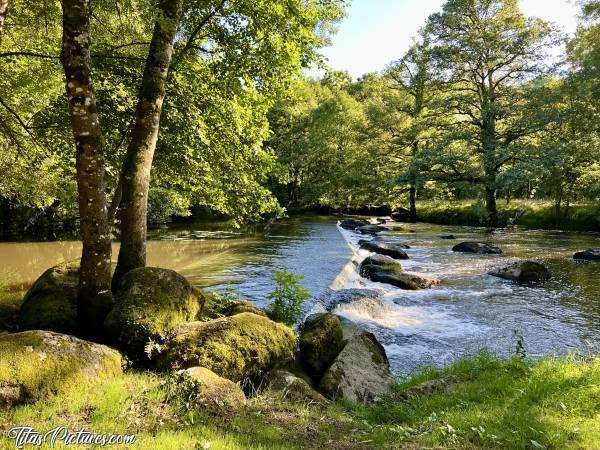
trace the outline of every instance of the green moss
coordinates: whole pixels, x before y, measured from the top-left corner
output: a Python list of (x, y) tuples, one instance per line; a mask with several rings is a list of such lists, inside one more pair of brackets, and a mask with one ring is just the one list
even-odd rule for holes
[(202, 317), (202, 320), (210, 320), (242, 313), (247, 312), (267, 317), (266, 311), (258, 307), (249, 301), (238, 299), (237, 295), (230, 293), (208, 292), (204, 294), (206, 299)]
[(318, 378), (325, 372), (342, 349), (344, 345), (343, 338), (343, 330), (339, 319), (333, 314), (328, 313), (311, 316), (305, 323), (304, 328), (299, 341), (301, 360), (309, 372), (313, 377)]
[(116, 305), (106, 318), (105, 327), (116, 342), (133, 358), (139, 360), (144, 358), (145, 349), (149, 342), (162, 342), (173, 333), (178, 326), (197, 319), (204, 303), (204, 298), (198, 290), (193, 288), (185, 278), (173, 271), (159, 268), (139, 268), (126, 274), (115, 292)]
[(19, 313), (18, 321), (20, 330), (49, 330), (73, 334), (80, 328), (77, 319), (77, 292), (79, 280), (79, 267), (78, 262), (67, 262), (48, 269), (36, 281), (24, 297)]
[(121, 373), (123, 361), (119, 353), (107, 347), (85, 341), (66, 335), (44, 331), (28, 331), (19, 333), (0, 335), (0, 385), (18, 386), (24, 389), (26, 398), (38, 398), (57, 393), (66, 393), (77, 386), (89, 384)]
[(165, 351), (159, 356), (158, 365), (163, 368), (200, 366), (208, 368), (217, 374), (233, 381), (243, 381), (257, 376), (272, 367), (277, 363), (292, 357), (296, 339), (290, 327), (276, 323), (265, 317), (249, 313), (242, 313), (236, 315), (205, 322), (193, 322), (181, 327), (173, 340), (165, 345)]

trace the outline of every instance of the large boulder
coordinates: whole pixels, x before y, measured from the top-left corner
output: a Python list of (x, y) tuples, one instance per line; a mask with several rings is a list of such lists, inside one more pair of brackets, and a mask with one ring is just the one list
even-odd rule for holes
[(501, 254), (502, 250), (498, 247), (492, 244), (480, 242), (464, 242), (454, 246), (452, 249), (455, 252), (469, 253), (482, 254)]
[(225, 317), (206, 322), (193, 322), (182, 325), (164, 346), (157, 360), (158, 367), (167, 370), (173, 368), (187, 368), (195, 366), (205, 367), (225, 378), (237, 382), (257, 377), (277, 364), (292, 358), (296, 340), (293, 331), (287, 326), (273, 321), (265, 317), (250, 313), (242, 313), (229, 317)]
[(351, 338), (322, 378), (319, 384), (319, 389), (332, 399), (341, 399), (368, 404), (387, 393), (394, 380), (384, 348), (371, 333), (364, 332)]
[(124, 362), (120, 353), (108, 347), (79, 339), (75, 337), (50, 331), (31, 330), (17, 333), (0, 335), (0, 405), (6, 406), (47, 397), (53, 394), (67, 393), (73, 389), (92, 384), (121, 374)]
[(250, 301), (244, 300), (227, 298), (226, 296), (216, 295), (212, 293), (207, 293), (205, 296), (206, 301), (205, 301), (202, 315), (202, 319), (216, 319), (222, 317), (230, 316), (242, 313), (247, 312), (267, 317), (267, 312)]
[(404, 290), (422, 290), (431, 288), (439, 284), (439, 280), (423, 276), (418, 274), (405, 272), (397, 273), (375, 272), (368, 277), (371, 281), (389, 284)]
[(359, 241), (360, 249), (362, 249), (379, 254), (389, 256), (395, 259), (399, 259), (403, 260), (410, 259), (406, 253), (403, 249), (408, 247), (405, 246), (382, 242), (364, 241)]
[(79, 263), (71, 262), (58, 265), (47, 270), (39, 277), (26, 294), (21, 306), (18, 317), (19, 330), (49, 330), (63, 333), (76, 334), (79, 327), (77, 316), (77, 296), (79, 280)]
[(202, 367), (192, 367), (187, 369), (181, 370), (177, 373), (175, 382), (185, 386), (186, 394), (187, 399), (197, 406), (212, 408), (223, 408), (236, 410), (246, 405), (246, 397), (240, 385), (229, 380), (219, 376), (209, 369)]
[(360, 220), (352, 219), (345, 219), (341, 221), (340, 220), (339, 226), (344, 229), (349, 230), (354, 230), (359, 227), (369, 225), (369, 222)]
[(264, 392), (284, 398), (293, 402), (326, 404), (327, 400), (318, 392), (305, 380), (288, 371), (280, 369), (274, 369), (267, 374), (263, 380)]
[(582, 251), (575, 253), (573, 257), (575, 260), (598, 261), (600, 260), (600, 248), (591, 248), (584, 251)]
[(341, 323), (337, 316), (330, 313), (323, 313), (309, 316), (306, 320), (299, 340), (299, 344), (301, 361), (311, 376), (315, 379), (320, 378), (343, 348), (343, 333)]
[(204, 298), (198, 290), (191, 286), (189, 282), (175, 271), (165, 269), (148, 267), (135, 269), (124, 275), (115, 291), (116, 304), (105, 320), (105, 327), (110, 337), (133, 359), (139, 361), (146, 359), (147, 346), (153, 343), (160, 344), (167, 340), (180, 325), (197, 319), (203, 308)]
[(543, 282), (551, 278), (551, 276), (547, 268), (543, 265), (537, 262), (531, 261), (520, 261), (506, 267), (494, 270), (489, 272), (490, 275), (509, 280), (522, 284), (531, 284)]
[(361, 233), (359, 234), (375, 235), (379, 233), (385, 231), (386, 231), (390, 230), (386, 227), (379, 225), (368, 224), (368, 225), (361, 226), (356, 228), (355, 231)]

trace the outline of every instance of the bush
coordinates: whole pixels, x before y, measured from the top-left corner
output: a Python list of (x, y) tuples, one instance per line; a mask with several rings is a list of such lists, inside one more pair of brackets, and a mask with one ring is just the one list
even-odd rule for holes
[(190, 201), (177, 192), (172, 190), (158, 187), (150, 188), (148, 200), (148, 222), (152, 224), (163, 224), (169, 222), (172, 216), (177, 216), (186, 217), (191, 215), (190, 210)]
[(267, 297), (272, 302), (270, 306), (270, 317), (274, 320), (291, 326), (297, 323), (301, 318), (303, 312), (302, 307), (303, 302), (311, 296), (308, 290), (298, 284), (304, 277), (289, 273), (286, 268), (281, 271), (275, 270), (273, 279), (277, 285), (274, 291), (270, 293)]

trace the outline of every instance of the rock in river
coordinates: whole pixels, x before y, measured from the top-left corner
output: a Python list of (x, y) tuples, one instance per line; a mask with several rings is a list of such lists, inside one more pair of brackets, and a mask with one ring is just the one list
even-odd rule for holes
[(355, 231), (360, 232), (358, 233), (365, 234), (374, 235), (381, 232), (390, 230), (388, 228), (380, 225), (376, 225), (368, 224), (370, 225), (361, 226), (355, 229)]
[(522, 284), (531, 284), (543, 282), (551, 278), (551, 276), (547, 268), (543, 265), (537, 262), (531, 261), (521, 261), (500, 269), (497, 269), (489, 272), (490, 275), (509, 280)]
[(385, 351), (374, 335), (368, 332), (363, 332), (351, 338), (320, 381), (319, 389), (332, 399), (340, 399), (367, 404), (372, 402), (388, 392), (390, 386), (394, 381)]
[(395, 261), (392, 257), (389, 256), (376, 254), (377, 255), (370, 256), (364, 259), (359, 266), (359, 272), (362, 277), (370, 278), (372, 274), (377, 272), (390, 273), (400, 273), (402, 269), (401, 265)]
[(418, 290), (431, 288), (440, 282), (437, 280), (412, 273), (403, 272), (400, 264), (390, 257), (382, 255), (375, 255), (367, 258), (362, 262), (359, 268), (360, 275), (373, 281), (389, 284), (402, 289), (409, 290)]
[(309, 374), (315, 379), (319, 379), (331, 364), (335, 358), (343, 348), (343, 333), (342, 326), (338, 317), (330, 313), (314, 314), (308, 317), (304, 324), (302, 332), (299, 339), (300, 355), (303, 364), (306, 368)]
[(452, 249), (455, 252), (469, 253), (482, 254), (501, 254), (502, 250), (498, 247), (492, 244), (479, 242), (464, 242), (454, 246)]
[(361, 240), (359, 243), (360, 244), (360, 248), (369, 251), (383, 255), (389, 256), (395, 259), (405, 260), (410, 258), (403, 249), (408, 247), (389, 243), (381, 242), (377, 242)]
[(574, 254), (574, 259), (579, 260), (596, 261), (600, 261), (600, 248), (591, 248), (584, 251), (581, 251)]
[(359, 227), (370, 225), (369, 222), (353, 219), (345, 219), (340, 222), (339, 226), (344, 229), (349, 230), (354, 230)]

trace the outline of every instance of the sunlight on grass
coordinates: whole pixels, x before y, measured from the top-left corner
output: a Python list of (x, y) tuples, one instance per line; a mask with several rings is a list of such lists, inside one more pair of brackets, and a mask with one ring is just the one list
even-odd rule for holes
[[(445, 369), (430, 369), (395, 387), (389, 396), (374, 406), (332, 404), (324, 407), (289, 402), (260, 395), (249, 402), (247, 407), (239, 411), (209, 411), (204, 408), (188, 408), (175, 398), (167, 398), (163, 377), (151, 373), (131, 372), (97, 386), (0, 413), (1, 449), (11, 444), (4, 432), (16, 424), (26, 424), (40, 430), (47, 430), (61, 424), (73, 429), (84, 427), (95, 432), (135, 434), (138, 438), (135, 449), (152, 449), (209, 448), (214, 449), (335, 447), (348, 448), (432, 447), (453, 448), (600, 448), (600, 359), (574, 356), (560, 359), (545, 359), (528, 364), (519, 358), (500, 360), (487, 353), (463, 360)], [(403, 395), (422, 382), (451, 376), (454, 381), (444, 391), (413, 397)]]

